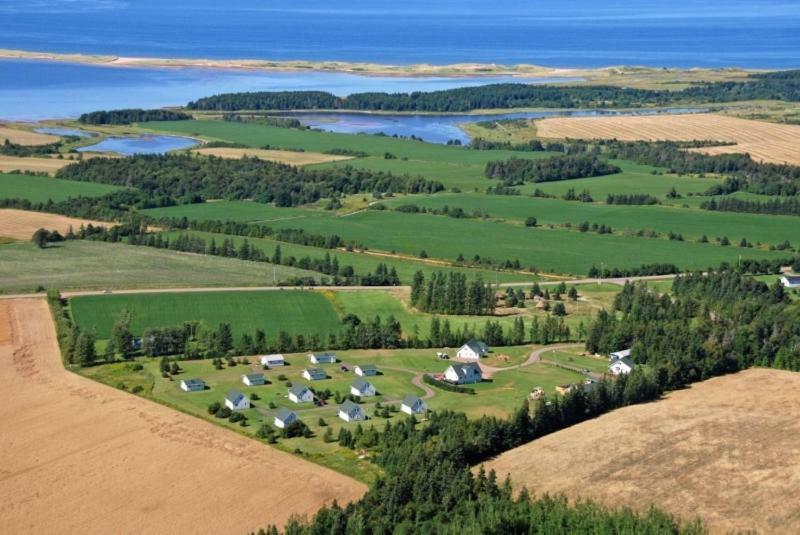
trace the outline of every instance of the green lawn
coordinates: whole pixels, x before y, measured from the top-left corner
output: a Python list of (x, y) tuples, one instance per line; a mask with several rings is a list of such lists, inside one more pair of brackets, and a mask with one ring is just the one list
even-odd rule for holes
[(547, 199), (522, 196), (497, 196), (473, 194), (439, 194), (435, 195), (411, 196), (383, 201), (388, 207), (411, 203), (428, 208), (459, 207), (470, 213), (480, 210), (492, 216), (521, 224), (528, 216), (536, 217), (540, 225), (552, 224), (561, 225), (568, 222), (575, 225), (584, 221), (611, 226), (617, 233), (627, 229), (653, 229), (665, 235), (671, 231), (682, 234), (686, 239), (697, 239), (703, 235), (712, 240), (716, 237), (725, 235), (735, 242), (744, 237), (754, 243), (777, 244), (785, 240), (796, 241), (800, 231), (800, 218), (792, 216), (778, 216), (702, 210), (698, 208), (685, 208), (669, 206), (606, 205), (604, 199), (595, 199), (602, 202), (592, 203), (569, 202), (558, 199)]
[(278, 208), (273, 205), (247, 201), (217, 201), (194, 204), (187, 204), (164, 208), (157, 208), (142, 210), (143, 214), (153, 217), (186, 218), (190, 220), (225, 220), (259, 223), (268, 223), (275, 220), (290, 219), (294, 217), (312, 217), (316, 215), (324, 215), (324, 212), (316, 212), (312, 210), (293, 208)]
[(29, 241), (0, 245), (0, 293), (27, 292), (33, 291), (39, 286), (64, 290), (89, 289), (164, 288), (240, 286), (267, 286), (290, 277), (301, 276), (319, 277), (318, 273), (298, 269), (225, 258), (189, 254), (138, 246), (88, 241), (69, 241), (41, 250)]
[[(414, 215), (385, 211), (366, 211), (346, 217), (319, 217), (275, 222), (273, 226), (300, 227), (314, 233), (333, 233), (372, 249), (415, 255), (424, 250), (432, 258), (455, 259), (461, 254), (469, 260), (475, 254), (501, 261), (519, 259), (523, 267), (534, 266), (543, 272), (585, 275), (592, 265), (610, 267), (629, 268), (652, 263), (674, 263), (684, 269), (701, 269), (719, 265), (722, 261), (736, 262), (740, 256), (744, 258), (775, 258), (785, 256), (784, 253), (715, 245), (642, 238), (618, 235), (601, 235), (562, 229), (526, 228), (501, 222), (461, 219), (423, 214)], [(384, 233), (379, 229), (393, 229)]]
[(608, 368), (608, 359), (604, 358), (599, 358), (581, 355), (582, 350), (566, 351), (563, 350), (559, 351), (553, 350), (544, 353), (540, 356), (542, 360), (556, 362), (563, 365), (581, 369), (587, 369), (592, 372), (601, 373), (607, 372)]
[(89, 197), (101, 196), (119, 189), (120, 187), (94, 183), (56, 179), (50, 177), (0, 173), (0, 199), (9, 198), (25, 199), (35, 203), (51, 200), (55, 202), (66, 200), (67, 198), (80, 196)]
[(264, 330), (269, 338), (275, 339), (281, 329), (293, 334), (302, 333), (306, 336), (316, 334), (324, 339), (331, 332), (339, 333), (340, 327), (339, 318), (328, 300), (318, 292), (300, 291), (288, 289), (275, 291), (235, 292), (211, 292), (101, 295), (77, 297), (70, 300), (73, 317), (77, 324), (88, 329), (94, 329), (100, 339), (110, 337), (112, 326), (125, 308), (132, 314), (131, 330), (139, 336), (147, 328), (179, 325), (185, 321), (196, 320), (215, 328), (219, 323), (231, 323), (235, 337), (244, 333), (252, 334), (258, 329)]

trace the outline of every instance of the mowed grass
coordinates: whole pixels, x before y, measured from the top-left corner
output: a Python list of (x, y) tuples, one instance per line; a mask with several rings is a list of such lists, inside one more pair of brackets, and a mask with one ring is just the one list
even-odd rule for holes
[(777, 244), (785, 240), (796, 241), (800, 235), (800, 218), (792, 216), (778, 216), (702, 210), (698, 208), (683, 208), (672, 206), (609, 205), (604, 202), (584, 203), (520, 196), (492, 196), (473, 194), (438, 194), (440, 195), (412, 196), (383, 201), (389, 207), (411, 203), (427, 208), (460, 207), (468, 213), (478, 210), (486, 212), (493, 217), (516, 222), (520, 224), (528, 217), (536, 217), (538, 223), (560, 225), (568, 222), (574, 225), (584, 221), (611, 226), (617, 232), (627, 229), (652, 229), (664, 234), (671, 232), (679, 233), (688, 239), (697, 239), (704, 235), (711, 239), (718, 236), (727, 236), (736, 242), (743, 237), (754, 243)]
[(172, 238), (181, 234), (188, 234), (203, 238), (207, 244), (213, 239), (219, 245), (227, 238), (238, 248), (246, 238), (249, 244), (263, 250), (268, 256), (272, 256), (277, 246), (281, 248), (282, 257), (285, 259), (293, 256), (297, 259), (308, 257), (314, 259), (323, 259), (326, 253), (338, 260), (340, 267), (352, 266), (357, 274), (362, 275), (375, 272), (380, 263), (395, 268), (403, 284), (410, 284), (416, 271), (421, 271), (427, 275), (438, 271), (447, 272), (462, 272), (472, 276), (480, 275), (488, 282), (532, 282), (539, 279), (536, 275), (515, 272), (453, 267), (406, 258), (372, 255), (365, 252), (352, 252), (344, 250), (330, 250), (278, 241), (266, 238), (249, 238), (195, 231), (175, 231), (162, 233), (164, 236)]
[[(586, 274), (591, 266), (630, 268), (653, 263), (674, 263), (683, 269), (701, 269), (718, 265), (724, 261), (734, 262), (741, 256), (745, 258), (777, 258), (783, 256), (779, 252), (657, 239), (650, 239), (616, 235), (601, 235), (562, 229), (530, 228), (499, 222), (452, 218), (423, 214), (410, 216), (402, 213), (383, 211), (366, 211), (346, 217), (311, 218), (286, 222), (276, 222), (274, 226), (301, 227), (310, 232), (336, 234), (372, 249), (417, 255), (424, 251), (432, 258), (456, 259), (460, 254), (469, 259), (476, 254), (499, 261), (519, 259), (523, 267), (533, 266), (544, 272), (580, 275)], [(386, 233), (380, 229), (392, 229)]]
[(294, 276), (319, 276), (316, 272), (226, 258), (203, 256), (129, 245), (87, 241), (68, 241), (42, 250), (29, 242), (10, 243), (0, 246), (0, 293), (32, 292), (40, 286), (65, 290), (85, 290), (140, 288), (171, 288), (237, 286), (267, 286)]
[(99, 338), (109, 338), (114, 324), (124, 310), (131, 314), (131, 331), (140, 336), (147, 328), (181, 325), (184, 321), (199, 321), (215, 328), (221, 323), (231, 324), (234, 335), (251, 334), (261, 328), (274, 341), (280, 330), (307, 335), (317, 334), (323, 339), (330, 333), (339, 333), (341, 325), (336, 312), (329, 301), (317, 292), (289, 290), (269, 291), (209, 292), (112, 295), (99, 295), (75, 297), (70, 300), (72, 314), (77, 324), (83, 328), (94, 330)]
[(48, 177), (0, 173), (0, 199), (7, 198), (15, 198), (24, 199), (34, 202), (46, 202), (50, 200), (57, 202), (65, 200), (71, 197), (97, 197), (121, 189), (116, 186), (84, 182), (57, 179)]
[(157, 208), (142, 210), (143, 214), (156, 218), (184, 218), (201, 221), (210, 220), (262, 223), (299, 217), (312, 217), (316, 215), (325, 215), (324, 213), (300, 208), (278, 207), (273, 205), (248, 201), (216, 201), (194, 204), (186, 204), (163, 208)]

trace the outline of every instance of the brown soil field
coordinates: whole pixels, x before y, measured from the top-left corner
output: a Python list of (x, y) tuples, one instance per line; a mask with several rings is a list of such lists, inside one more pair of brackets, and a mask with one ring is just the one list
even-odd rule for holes
[(496, 470), (501, 480), (509, 473), (515, 485), (523, 485), (536, 494), (563, 493), (571, 499), (586, 498), (614, 507), (627, 506), (644, 511), (651, 504), (688, 520), (700, 516), (713, 534), (754, 529), (764, 533), (800, 533), (800, 511), (796, 499), (800, 490), (800, 373), (763, 369), (752, 369), (732, 375), (712, 379), (670, 394), (662, 401), (624, 408), (545, 437), (510, 451), (487, 463), (486, 468)]
[(43, 299), (0, 301), (0, 426), (0, 497), (0, 524), (4, 533), (213, 533), (242, 535), (270, 523), (284, 524), (291, 514), (309, 515), (335, 498), (341, 503), (360, 498), (365, 486), (337, 473), (203, 421), (68, 372), (63, 368), (48, 307)]
[(17, 157), (0, 155), (0, 172), (7, 172), (19, 170), (21, 171), (44, 172), (52, 175), (58, 170), (65, 166), (76, 162), (66, 159), (46, 158), (24, 157)]
[(110, 224), (108, 223), (79, 219), (60, 215), (13, 209), (0, 209), (0, 236), (21, 239), (30, 239), (35, 231), (40, 228), (44, 228), (48, 230), (58, 230), (62, 235), (68, 232), (70, 225), (76, 232), (82, 224), (86, 226), (90, 223), (95, 226), (102, 226)]
[(4, 125), (0, 124), (0, 144), (8, 140), (13, 143), (24, 145), (44, 145), (59, 141), (60, 137), (15, 128), (11, 128)]
[(219, 148), (202, 148), (194, 150), (193, 152), (225, 158), (238, 159), (242, 158), (243, 156), (256, 157), (263, 160), (268, 160), (298, 166), (315, 164), (352, 159), (348, 156), (326, 154), (311, 152), (302, 152), (278, 150), (218, 147)]
[(754, 159), (766, 162), (800, 164), (800, 126), (764, 122), (712, 114), (689, 114), (681, 115), (557, 118), (549, 118), (534, 122), (539, 137), (546, 138), (644, 140), (669, 140), (673, 141), (710, 140), (737, 143), (734, 145), (695, 149), (709, 154), (732, 153), (749, 153)]

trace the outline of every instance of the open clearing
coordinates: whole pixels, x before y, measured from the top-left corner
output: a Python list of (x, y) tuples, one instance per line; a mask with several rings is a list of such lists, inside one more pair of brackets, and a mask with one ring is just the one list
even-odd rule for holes
[(536, 493), (564, 493), (571, 498), (589, 498), (611, 506), (628, 506), (644, 510), (652, 503), (667, 511), (688, 519), (700, 515), (714, 533), (753, 529), (766, 533), (800, 533), (800, 514), (795, 500), (787, 498), (800, 494), (800, 393), (800, 374), (778, 370), (752, 369), (737, 374), (711, 379), (686, 390), (671, 393), (662, 401), (625, 408), (545, 437), (506, 453), (486, 465), (497, 471), (500, 481), (509, 473), (516, 485), (524, 485)]
[(736, 145), (697, 149), (709, 154), (734, 153), (749, 153), (755, 160), (778, 163), (800, 164), (800, 126), (770, 123), (712, 114), (562, 118), (548, 118), (535, 123), (538, 137), (546, 138), (645, 140), (670, 140), (674, 141), (707, 140), (734, 142)]
[(239, 159), (246, 156), (293, 165), (307, 165), (331, 162), (352, 159), (348, 156), (334, 155), (311, 152), (241, 148), (216, 147), (218, 148), (202, 148), (192, 151), (202, 154), (215, 156), (224, 158)]
[(92, 533), (177, 533), (191, 525), (196, 532), (242, 534), (269, 523), (284, 523), (291, 514), (311, 514), (333, 498), (345, 503), (361, 496), (364, 486), (346, 477), (197, 419), (69, 373), (62, 366), (49, 311), (44, 300), (13, 300), (0, 303), (0, 379), (2, 383), (0, 454), (4, 460), (0, 474), (0, 520), (6, 533), (49, 532)]
[(35, 203), (51, 200), (57, 202), (65, 200), (71, 197), (94, 197), (104, 195), (120, 189), (116, 186), (86, 182), (75, 181), (39, 176), (16, 174), (0, 174), (0, 198), (25, 199)]
[(57, 136), (48, 135), (21, 129), (13, 128), (0, 124), (0, 143), (4, 143), (7, 140), (12, 143), (23, 145), (44, 145), (57, 142), (61, 139)]
[(105, 226), (107, 223), (80, 219), (54, 214), (27, 211), (12, 209), (0, 209), (0, 236), (22, 239), (30, 239), (35, 231), (40, 228), (45, 228), (49, 230), (58, 230), (62, 235), (68, 232), (70, 226), (76, 231), (83, 225)]
[(21, 171), (42, 172), (53, 174), (60, 169), (74, 162), (67, 159), (45, 158), (4, 156), (0, 156), (0, 172)]

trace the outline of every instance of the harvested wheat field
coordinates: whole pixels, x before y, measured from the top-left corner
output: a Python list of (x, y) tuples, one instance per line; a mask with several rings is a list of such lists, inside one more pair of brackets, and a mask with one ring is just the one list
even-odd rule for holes
[(65, 166), (76, 162), (65, 159), (47, 158), (25, 157), (0, 156), (0, 172), (22, 171), (43, 172), (53, 175), (57, 171)]
[(800, 164), (800, 126), (771, 123), (712, 114), (687, 114), (681, 115), (551, 118), (540, 120), (535, 123), (538, 137), (546, 138), (645, 140), (666, 140), (675, 141), (710, 140), (737, 143), (732, 145), (698, 149), (692, 149), (712, 154), (729, 153), (749, 153), (754, 159), (766, 162)]
[(62, 235), (68, 232), (70, 226), (76, 231), (83, 225), (106, 226), (110, 223), (80, 219), (54, 214), (12, 209), (0, 209), (0, 236), (21, 239), (30, 239), (35, 231), (42, 227), (48, 230), (58, 230)]
[(800, 533), (800, 512), (796, 498), (800, 491), (800, 374), (781, 370), (751, 369), (737, 374), (711, 379), (685, 390), (671, 393), (662, 401), (620, 409), (596, 419), (553, 434), (508, 452), (487, 464), (502, 478), (509, 474), (516, 485), (523, 485), (535, 493), (563, 493), (572, 498), (589, 498), (607, 505), (645, 509), (651, 504), (687, 519), (699, 515), (714, 533), (753, 529), (766, 533)]
[(201, 148), (193, 151), (197, 153), (232, 159), (239, 159), (246, 156), (298, 166), (315, 164), (345, 160), (352, 159), (348, 156), (327, 154), (312, 152), (302, 152), (294, 151), (219, 147), (217, 148)]
[(25, 145), (44, 145), (57, 142), (61, 139), (57, 136), (48, 135), (16, 128), (11, 128), (7, 126), (0, 124), (0, 144), (5, 143), (6, 140), (16, 144)]
[(365, 486), (344, 476), (216, 426), (66, 371), (62, 366), (48, 307), (43, 299), (0, 301), (0, 440), (0, 524), (4, 533), (226, 533), (241, 535), (270, 523), (283, 524), (291, 514), (310, 514), (334, 498), (343, 503), (360, 497)]

